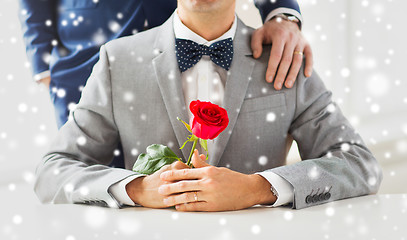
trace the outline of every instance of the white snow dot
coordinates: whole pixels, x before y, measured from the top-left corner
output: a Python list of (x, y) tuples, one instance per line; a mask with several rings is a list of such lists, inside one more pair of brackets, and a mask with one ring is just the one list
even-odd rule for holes
[(371, 112), (374, 113), (378, 113), (380, 110), (380, 106), (377, 104), (372, 104), (370, 108)]
[[(64, 239), (67, 240), (76, 240), (76, 238), (74, 236), (70, 235), (69, 235)], [(94, 1), (95, 1), (96, 0), (94, 0)]]
[(3, 132), (0, 134), (0, 138), (2, 139), (6, 139), (7, 137), (7, 133)]
[(62, 26), (67, 26), (68, 22), (65, 20), (64, 19), (61, 23)]
[(58, 45), (58, 41), (54, 39), (54, 40), (51, 41), (52, 46), (57, 46)]
[(47, 136), (43, 134), (40, 134), (36, 136), (34, 140), (34, 141), (36, 145), (42, 147), (40, 146), (44, 146), (47, 145), (48, 141), (48, 140)]
[(327, 207), (325, 211), (326, 215), (330, 217), (332, 217), (335, 213), (335, 209), (332, 207)]
[(125, 92), (123, 96), (123, 98), (125, 102), (129, 102), (133, 101), (134, 97), (134, 94), (131, 92)]
[(28, 108), (27, 104), (23, 103), (21, 103), (18, 105), (18, 109), (21, 113), (25, 113), (28, 109)]
[(139, 151), (137, 149), (133, 148), (131, 151), (131, 155), (135, 156), (138, 155)]
[(27, 171), (23, 173), (23, 177), (24, 181), (28, 183), (32, 183), (35, 179), (35, 175), (31, 172)]
[(56, 94), (58, 94), (56, 95), (60, 98), (64, 98), (66, 95), (66, 91), (63, 89), (58, 89)]
[(401, 141), (398, 141), (396, 144), (396, 148), (399, 153), (407, 153), (407, 141), (403, 141), (405, 140)]
[(345, 152), (349, 151), (350, 149), (350, 145), (348, 143), (345, 143), (341, 144), (341, 150)]
[(18, 225), (22, 223), (22, 217), (20, 215), (16, 215), (12, 217), (14, 218), (12, 219), (14, 224)]
[(120, 150), (116, 149), (115, 151), (114, 149), (114, 156), (119, 156), (120, 154)]
[(259, 225), (253, 225), (251, 228), (252, 233), (257, 235), (258, 234), (261, 232), (261, 229)]
[(171, 140), (170, 143), (169, 141), (167, 145), (170, 149), (171, 148), (175, 145), (174, 144)]
[(114, 21), (109, 21), (108, 26), (111, 31), (115, 33), (117, 33), (121, 28), (120, 24), (118, 22)]
[(276, 114), (273, 112), (269, 112), (266, 116), (266, 120), (269, 122), (274, 122), (276, 119)]
[(77, 16), (76, 15), (74, 12), (71, 12), (69, 15), (70, 18), (73, 19)]
[(141, 114), (140, 117), (141, 120), (146, 121), (147, 117), (147, 115), (145, 114)]
[(72, 102), (68, 104), (68, 107), (69, 111), (74, 111), (76, 109), (77, 105), (76, 103)]
[(385, 74), (375, 74), (371, 76), (368, 78), (366, 86), (368, 87), (368, 92), (374, 96), (383, 96), (387, 94), (389, 92), (390, 88), (390, 82), (388, 78)]
[(171, 217), (174, 221), (175, 220), (179, 219), (179, 214), (177, 213), (172, 213)]
[(60, 170), (58, 169), (56, 169), (53, 171), (54, 175), (59, 175), (60, 174)]
[(369, 185), (374, 186), (376, 185), (377, 181), (378, 180), (374, 177), (369, 177), (368, 182)]
[(336, 106), (335, 105), (331, 103), (331, 105), (330, 103), (327, 107), (327, 111), (331, 113), (335, 112), (336, 108)]
[(81, 190), (79, 190), (81, 195), (84, 196), (88, 195), (89, 193), (89, 188), (84, 186), (79, 189)]
[(52, 25), (52, 21), (48, 19), (48, 20), (45, 21), (45, 25), (49, 27), (50, 26)]
[(345, 78), (349, 77), (350, 75), (350, 70), (347, 68), (343, 68), (341, 71), (341, 76)]
[(64, 186), (64, 190), (67, 192), (72, 192), (74, 189), (74, 185), (70, 183), (69, 183)]
[(123, 234), (126, 235), (131, 236), (129, 235), (134, 235), (140, 230), (141, 226), (141, 224), (139, 220), (133, 216), (126, 215), (128, 216), (126, 217), (119, 218), (117, 222), (116, 220), (118, 230)]
[(313, 180), (317, 179), (319, 177), (320, 173), (317, 168), (317, 166), (316, 168), (315, 166), (311, 168), (308, 172), (308, 177)]
[(85, 145), (87, 141), (85, 137), (84, 136), (80, 136), (79, 138), (78, 136), (76, 143), (77, 141), (77, 144), (81, 146)]
[(80, 22), (82, 22), (84, 20), (83, 16), (78, 16), (77, 20)]
[(269, 159), (265, 156), (260, 156), (258, 160), (258, 163), (263, 166), (265, 166), (267, 164), (268, 160)]
[(118, 19), (122, 19), (123, 17), (123, 15), (120, 11), (118, 14), (117, 12), (117, 17)]
[(286, 211), (284, 214), (284, 218), (287, 222), (288, 221), (292, 220), (293, 216), (293, 213), (290, 211)]
[(267, 88), (263, 87), (261, 90), (263, 94), (267, 93)]
[(227, 222), (225, 218), (220, 218), (219, 221), (220, 226), (221, 225), (225, 225)]
[(91, 207), (93, 208), (86, 208), (84, 214), (84, 219), (87, 225), (93, 228), (100, 228), (104, 226), (107, 222), (108, 219), (106, 214), (106, 210), (102, 208), (95, 208)]
[(11, 182), (8, 186), (9, 191), (14, 191), (16, 189), (16, 185), (12, 183)]

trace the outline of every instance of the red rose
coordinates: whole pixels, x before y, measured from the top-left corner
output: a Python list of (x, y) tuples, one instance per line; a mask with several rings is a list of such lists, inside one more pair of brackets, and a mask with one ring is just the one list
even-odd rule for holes
[(227, 111), (223, 108), (217, 105), (210, 102), (202, 102), (198, 100), (190, 102), (190, 110), (194, 116), (190, 120), (190, 124), (192, 132), (196, 137), (203, 139), (213, 139), (217, 137), (227, 126), (229, 122)]

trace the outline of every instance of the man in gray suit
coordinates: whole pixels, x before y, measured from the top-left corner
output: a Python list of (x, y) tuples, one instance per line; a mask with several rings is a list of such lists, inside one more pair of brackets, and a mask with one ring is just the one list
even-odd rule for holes
[[(378, 190), (382, 176), (377, 162), (359, 136), (344, 117), (316, 73), (305, 79), (302, 68), (293, 88), (277, 91), (264, 81), (270, 47), (265, 47), (261, 59), (254, 59), (250, 49), (250, 36), (253, 30), (243, 24), (234, 14), (235, 0), (179, 0), (177, 10), (169, 20), (161, 26), (136, 35), (112, 41), (101, 48), (100, 57), (84, 90), (80, 102), (66, 125), (61, 128), (51, 149), (38, 168), (35, 190), (42, 202), (65, 203), (86, 203), (114, 207), (139, 204), (146, 207), (159, 208), (174, 206), (181, 211), (218, 211), (242, 209), (258, 204), (277, 206), (289, 204), (298, 209), (340, 199), (373, 193)], [(188, 119), (187, 105), (193, 99), (208, 100), (220, 104), (227, 110), (230, 121), (228, 127), (209, 147), (210, 157), (208, 166), (195, 151), (193, 161), (195, 169), (188, 169), (180, 161), (147, 176), (130, 171), (140, 152), (152, 143), (168, 145), (179, 156), (188, 157), (188, 149), (178, 150), (189, 134), (177, 118)], [(126, 169), (116, 169), (106, 166), (111, 162), (119, 139), (123, 145)], [(297, 142), (303, 161), (285, 166), (287, 151), (293, 139)], [(183, 55), (192, 46), (198, 46), (199, 52), (206, 52), (199, 61), (193, 63)], [(214, 48), (226, 48), (234, 58), (213, 59)], [(302, 54), (294, 54), (297, 62), (302, 60)], [(222, 64), (232, 59), (231, 66)]]

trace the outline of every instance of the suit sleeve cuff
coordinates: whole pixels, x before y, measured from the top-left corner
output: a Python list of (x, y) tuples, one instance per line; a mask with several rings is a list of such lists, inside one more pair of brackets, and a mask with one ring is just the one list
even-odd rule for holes
[(34, 75), (34, 79), (37, 83), (38, 82), (42, 79), (50, 76), (50, 71), (48, 70), (46, 71), (44, 71), (40, 73)]
[(301, 14), (297, 11), (293, 9), (287, 8), (283, 8), (283, 7), (281, 8), (277, 8), (270, 12), (267, 16), (264, 22), (266, 22), (270, 20), (274, 17), (279, 14), (289, 14), (295, 16), (300, 22), (301, 27), (303, 23), (303, 19)]
[(132, 175), (112, 185), (109, 189), (110, 192), (117, 201), (117, 202), (122, 205), (135, 206), (139, 206), (135, 204), (128, 195), (126, 189), (126, 185), (132, 181), (133, 180), (137, 178), (146, 175)]
[(278, 175), (272, 172), (258, 172), (260, 173), (255, 173), (265, 178), (272, 186), (277, 194), (277, 198), (276, 202), (270, 207), (276, 207), (290, 203), (292, 203), (294, 198), (294, 189), (292, 185), (286, 180)]

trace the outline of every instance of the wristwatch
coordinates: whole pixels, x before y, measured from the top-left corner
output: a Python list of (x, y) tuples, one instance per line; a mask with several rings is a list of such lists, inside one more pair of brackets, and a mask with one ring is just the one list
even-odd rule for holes
[(283, 20), (289, 21), (292, 22), (297, 23), (297, 24), (301, 30), (301, 23), (299, 19), (295, 16), (290, 14), (282, 13), (279, 14), (275, 15), (273, 18), (279, 17), (280, 18)]

